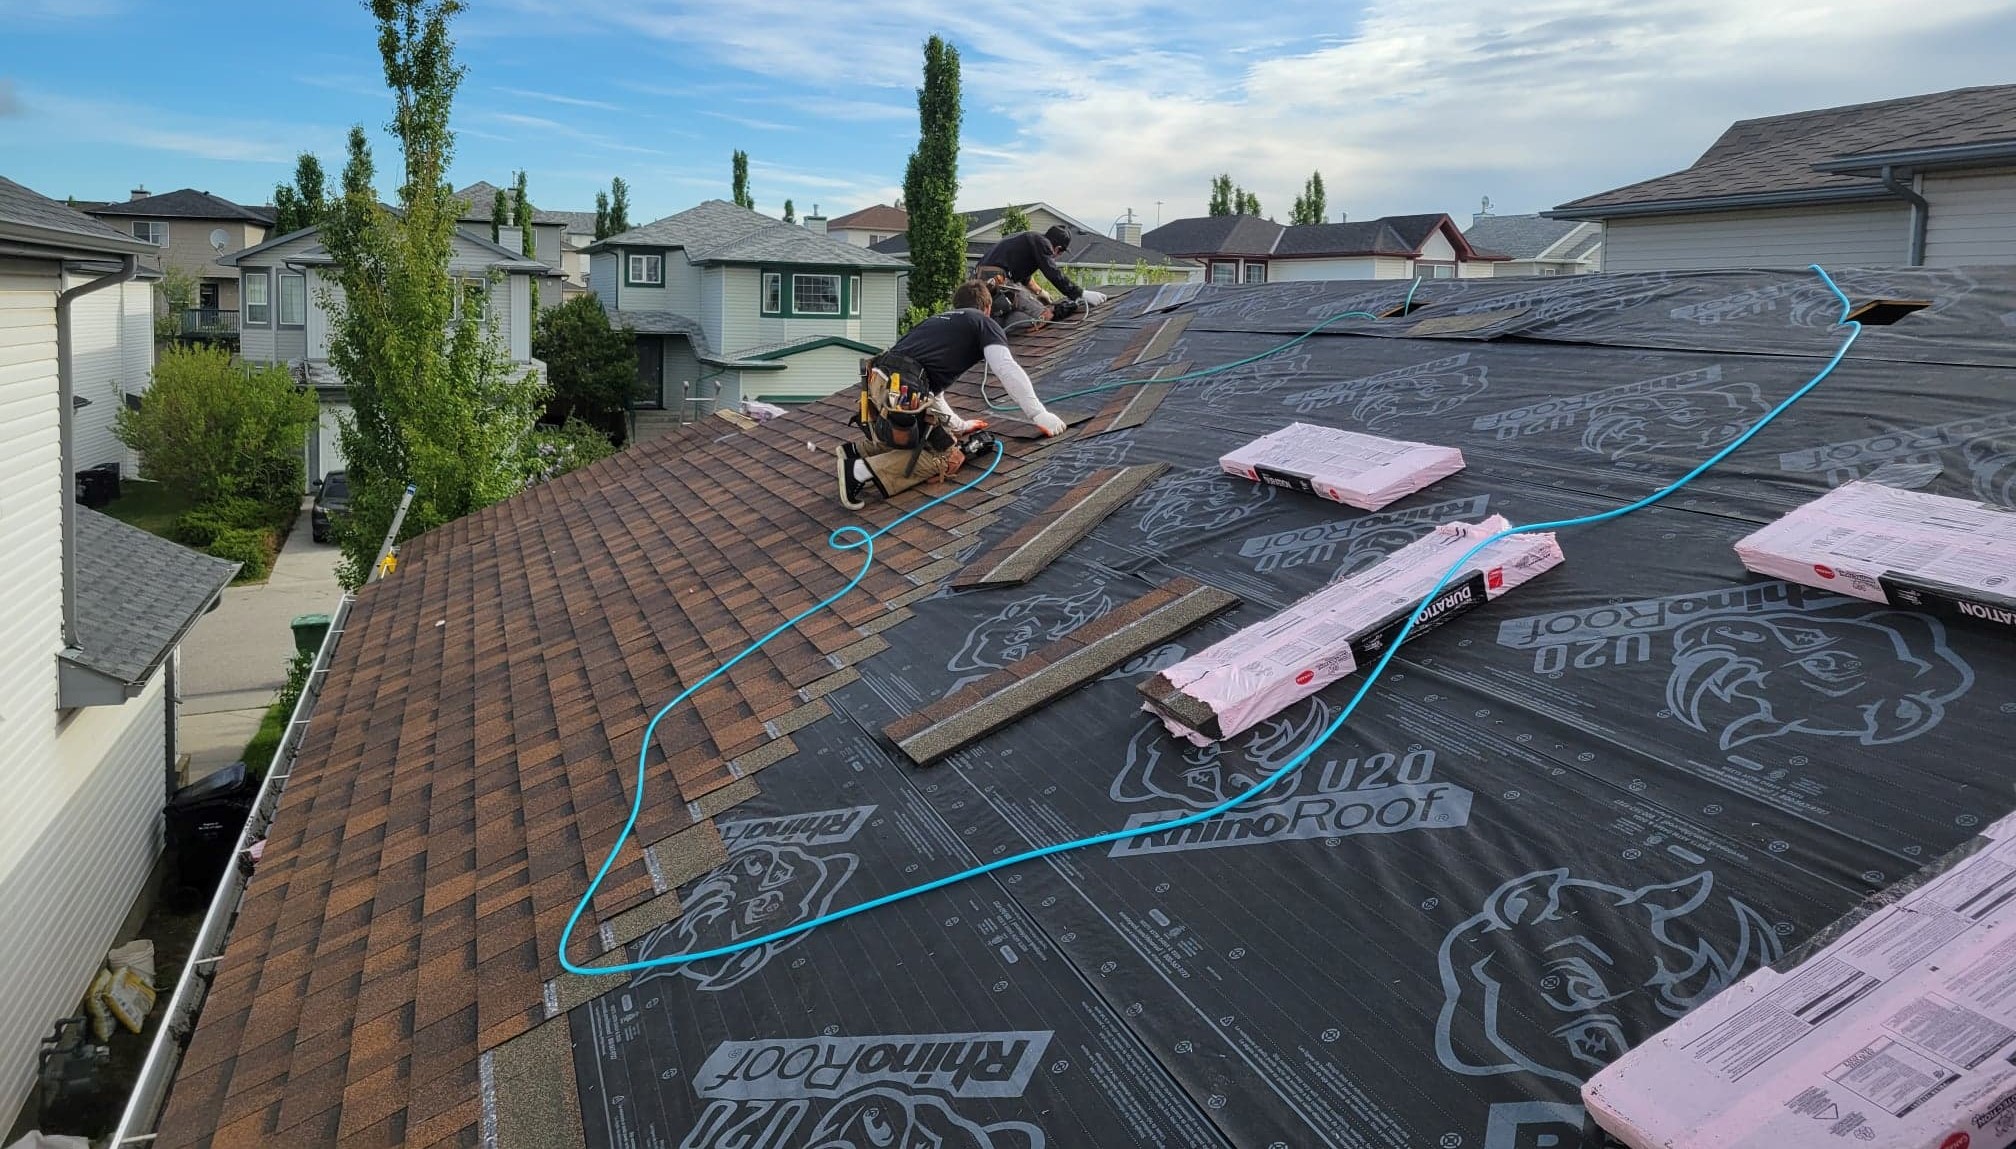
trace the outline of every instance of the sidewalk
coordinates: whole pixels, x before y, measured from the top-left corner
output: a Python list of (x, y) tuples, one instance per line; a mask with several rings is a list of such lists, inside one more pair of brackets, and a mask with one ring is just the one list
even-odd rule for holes
[(183, 643), (181, 658), (181, 702), (178, 730), (178, 751), (190, 756), (188, 778), (192, 781), (236, 761), (257, 730), (264, 713), (283, 684), (294, 649), (290, 621), (299, 614), (332, 614), (342, 594), (334, 573), (341, 552), (335, 545), (313, 543), (306, 502), (266, 584), (225, 589), (222, 604), (196, 624)]

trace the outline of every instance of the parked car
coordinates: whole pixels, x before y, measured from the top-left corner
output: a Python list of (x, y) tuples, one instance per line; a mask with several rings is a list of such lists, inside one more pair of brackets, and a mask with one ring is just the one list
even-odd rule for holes
[(325, 477), (312, 505), (311, 516), (311, 529), (313, 541), (320, 543), (330, 542), (332, 517), (348, 511), (350, 499), (346, 473), (342, 471), (332, 471)]

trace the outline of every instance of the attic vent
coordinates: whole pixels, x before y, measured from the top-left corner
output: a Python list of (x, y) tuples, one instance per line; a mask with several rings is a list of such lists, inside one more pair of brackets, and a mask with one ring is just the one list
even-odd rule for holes
[(1404, 302), (1377, 314), (1379, 319), (1393, 319), (1405, 317), (1432, 305), (1426, 302), (1409, 304)]
[(1852, 309), (1845, 318), (1851, 321), (1857, 321), (1866, 326), (1889, 326), (1906, 316), (1931, 306), (1931, 301), (1920, 300), (1874, 299)]

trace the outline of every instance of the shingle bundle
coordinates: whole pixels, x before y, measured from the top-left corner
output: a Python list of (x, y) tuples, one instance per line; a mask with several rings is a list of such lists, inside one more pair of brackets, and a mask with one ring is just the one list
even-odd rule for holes
[[(1954, 588), (1992, 597), (2007, 597), (2016, 586), (2016, 513), (1985, 504), (1858, 480), (1844, 485), (1735, 543), (1735, 550), (1742, 564), (1753, 572), (1880, 603), (1898, 602), (1882, 583), (1886, 576)], [(1908, 600), (1900, 605), (1922, 605)]]
[[(1140, 684), (1145, 709), (1157, 714), (1171, 732), (1202, 746), (1234, 736), (1377, 659), (1448, 568), (1480, 541), (1511, 526), (1502, 516), (1491, 516), (1480, 523), (1446, 523), (1365, 571), (1309, 595), (1265, 621), (1246, 628)], [(1526, 582), (1564, 560), (1553, 534), (1532, 534), (1497, 540), (1466, 560), (1424, 610), (1410, 638)]]
[(1319, 496), (1372, 512), (1463, 469), (1465, 464), (1459, 449), (1399, 440), (1298, 422), (1255, 440), (1219, 458), (1225, 473)]

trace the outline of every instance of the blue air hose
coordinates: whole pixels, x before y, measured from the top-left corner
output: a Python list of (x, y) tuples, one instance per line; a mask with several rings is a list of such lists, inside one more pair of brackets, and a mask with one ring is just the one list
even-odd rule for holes
[(1211, 819), (1255, 798), (1302, 765), (1343, 726), (1378, 681), (1428, 605), (1469, 560), (1492, 543), (1514, 535), (1592, 525), (1618, 518), (1659, 502), (1684, 487), (1737, 450), (1830, 375), (1843, 360), (1861, 332), (1861, 325), (1847, 318), (1851, 302), (1823, 268), (1809, 265), (1841, 303), (1841, 324), (1851, 329), (1846, 339), (1816, 374), (1738, 437), (1668, 486), (1629, 504), (1589, 515), (1514, 526), (1483, 539), (1458, 558), (1420, 601), (1395, 640), (1373, 666), (1343, 709), (1311, 744), (1245, 792), (1187, 816), (1133, 828), (1117, 830), (1032, 849), (869, 900), (741, 942), (697, 952), (603, 966), (580, 966), (566, 955), (574, 928), (633, 830), (642, 807), (648, 750), (657, 723), (681, 702), (790, 627), (838, 600), (858, 584), (873, 564), (873, 541), (919, 514), (982, 483), (997, 468), (1003, 454), (997, 443), (995, 458), (979, 477), (872, 532), (850, 524), (830, 532), (827, 545), (837, 550), (865, 549), (862, 568), (842, 589), (774, 629), (665, 705), (647, 725), (638, 757), (636, 792), (628, 821), (567, 922), (557, 955), (563, 968), (578, 975), (624, 974), (724, 957), (800, 934), (874, 909), (1028, 861), (1073, 850), (1174, 830)]

